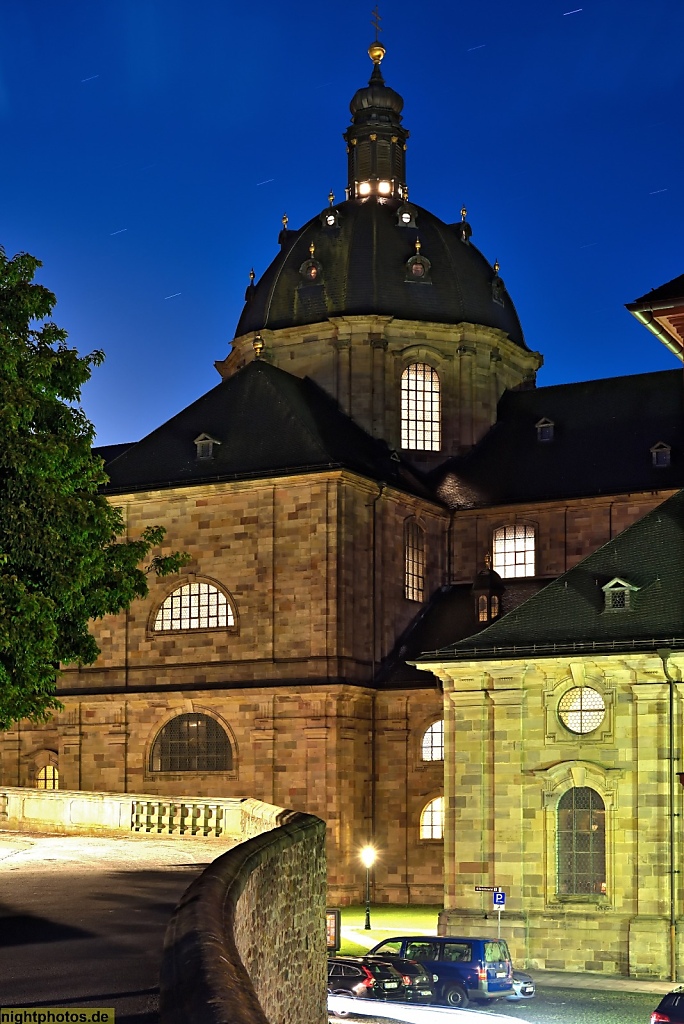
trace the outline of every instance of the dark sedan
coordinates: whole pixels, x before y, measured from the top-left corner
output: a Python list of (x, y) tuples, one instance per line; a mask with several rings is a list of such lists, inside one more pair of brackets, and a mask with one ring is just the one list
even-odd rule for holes
[(664, 996), (661, 1000), (656, 1009), (652, 1012), (650, 1020), (651, 1024), (683, 1024), (684, 1020), (684, 986), (680, 985)]
[(401, 975), (392, 965), (381, 958), (351, 957), (330, 957), (328, 961), (328, 991), (334, 994), (363, 998), (405, 1000), (405, 986)]
[[(431, 977), (420, 963), (416, 961), (392, 957), (391, 964), (402, 977), (404, 988), (404, 994), (396, 997), (387, 994), (390, 999), (398, 998), (408, 1002), (428, 1004), (433, 1003), (435, 992)], [(366, 963), (377, 960), (382, 962), (384, 958), (366, 955), (363, 959)]]

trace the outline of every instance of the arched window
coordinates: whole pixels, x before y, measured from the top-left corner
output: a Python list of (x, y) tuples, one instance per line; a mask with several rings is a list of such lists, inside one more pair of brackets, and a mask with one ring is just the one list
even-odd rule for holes
[(401, 380), (401, 444), (403, 449), (433, 451), (440, 450), (440, 383), (438, 373), (426, 363), (414, 363), (404, 369)]
[(444, 797), (440, 796), (432, 800), (424, 807), (420, 817), (420, 839), (435, 839), (439, 840), (443, 839), (444, 825)]
[(405, 554), (405, 599), (416, 601), (423, 601), (424, 594), (426, 557), (425, 532), (415, 520), (411, 519), (405, 522), (404, 534)]
[(201, 582), (189, 582), (179, 587), (166, 598), (157, 612), (154, 624), (154, 631), (166, 631), (234, 627), (235, 619), (233, 610), (226, 596), (212, 584)]
[(559, 800), (557, 814), (557, 885), (559, 895), (569, 895), (606, 894), (606, 884), (605, 805), (601, 797), (595, 790), (588, 787), (576, 787), (568, 790)]
[(423, 736), (422, 745), (422, 761), (444, 761), (444, 722), (441, 720), (432, 724), (426, 731)]
[(36, 787), (40, 789), (55, 790), (59, 788), (59, 771), (55, 764), (50, 763), (42, 767), (37, 771), (36, 778)]
[(175, 717), (164, 726), (155, 739), (150, 756), (150, 770), (154, 772), (211, 772), (230, 771), (233, 766), (233, 756), (230, 741), (225, 731), (215, 719), (203, 713), (186, 713)]
[(535, 528), (528, 525), (513, 525), (499, 528), (494, 531), (493, 538), (493, 569), (505, 578), (534, 576), (535, 572)]

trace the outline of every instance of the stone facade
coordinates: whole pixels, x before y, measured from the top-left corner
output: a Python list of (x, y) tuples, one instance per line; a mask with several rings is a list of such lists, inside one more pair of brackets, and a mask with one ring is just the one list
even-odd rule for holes
[[(475, 891), (476, 886), (501, 886), (507, 894), (503, 929), (516, 962), (551, 970), (592, 971), (646, 978), (669, 977), (669, 891), (668, 734), (669, 689), (660, 657), (646, 654), (579, 658), (560, 658), (433, 665), (445, 689), (445, 795), (446, 799), (445, 908), (439, 923), (444, 934), (480, 934), (493, 926), (492, 893)], [(563, 895), (559, 882), (558, 851), (559, 801), (572, 787), (589, 787), (601, 796), (605, 810), (605, 891), (584, 895)], [(600, 727), (584, 736), (571, 733), (559, 724), (558, 705), (563, 694), (576, 685), (589, 685), (602, 695), (607, 711)], [(683, 739), (681, 682), (675, 682), (675, 757), (679, 758)], [(676, 784), (677, 843), (681, 842), (682, 789)], [(684, 657), (673, 653), (668, 670), (679, 681)], [(679, 907), (683, 886), (677, 872), (675, 899)], [(677, 963), (684, 952), (680, 936)]]

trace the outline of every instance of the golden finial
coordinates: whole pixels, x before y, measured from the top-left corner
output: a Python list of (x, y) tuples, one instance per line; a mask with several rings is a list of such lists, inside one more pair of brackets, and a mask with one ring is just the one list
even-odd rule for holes
[(256, 359), (260, 358), (263, 352), (264, 348), (264, 343), (261, 336), (258, 332), (254, 338), (253, 343), (253, 347)]
[(287, 229), (288, 221), (289, 220), (288, 216), (285, 212), (282, 217), (282, 222), (284, 230), (285, 229)]
[(462, 221), (465, 221), (467, 216), (467, 210), (464, 204), (461, 209), (461, 213)]
[(500, 267), (500, 265), (498, 259), (496, 259), (494, 265), (494, 270), (496, 274), (498, 274)]
[(409, 198), (409, 190), (408, 186), (404, 186), (404, 193), (403, 197), (406, 202), (408, 202)]
[(250, 280), (250, 282), (252, 285), (255, 279), (255, 272), (253, 267), (252, 267), (249, 274)]
[(421, 250), (421, 243), (419, 238), (416, 238), (415, 244), (415, 248), (416, 254), (419, 254)]
[(384, 47), (379, 40), (379, 34), (381, 30), (380, 23), (382, 19), (379, 13), (377, 3), (372, 15), (372, 19), (371, 23), (375, 29), (375, 39), (368, 50), (369, 55), (371, 59), (376, 66), (380, 64), (385, 55), (386, 51)]
[(314, 258), (315, 250), (315, 245), (313, 241), (312, 241), (309, 247), (309, 249), (310, 255), (312, 259)]
[(333, 206), (335, 198), (332, 188), (328, 194), (328, 198), (330, 206)]

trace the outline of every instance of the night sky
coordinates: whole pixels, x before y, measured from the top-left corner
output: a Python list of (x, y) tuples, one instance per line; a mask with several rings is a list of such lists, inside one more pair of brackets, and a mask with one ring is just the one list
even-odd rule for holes
[[(101, 347), (108, 357), (84, 391), (84, 409), (96, 425), (99, 444), (137, 440), (219, 382), (213, 362), (226, 356), (253, 267), (259, 277), (275, 255), (283, 211), (296, 229), (326, 206), (329, 188), (343, 201), (346, 179), (345, 131), (352, 93), (366, 83), (373, 67), (365, 51), (373, 38), (370, 0), (335, 0), (309, 5), (279, 0), (237, 5), (233, 0), (19, 0), (0, 5), (0, 240), (9, 255), (27, 250), (44, 262), (40, 278), (59, 298), (54, 317), (82, 353)], [(411, 200), (451, 223), (465, 203), (475, 243), (492, 263), (497, 257), (530, 346), (546, 357), (539, 385), (674, 367), (678, 362), (624, 310), (624, 304), (682, 273), (684, 136), (684, 5), (681, 0), (452, 0), (381, 3), (384, 80), (405, 97), (404, 124), (411, 132), (406, 163)]]

